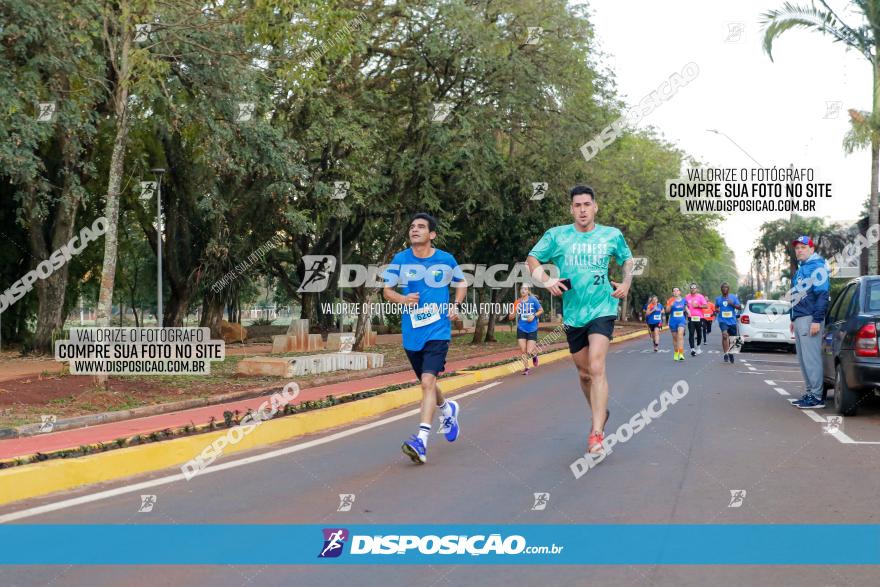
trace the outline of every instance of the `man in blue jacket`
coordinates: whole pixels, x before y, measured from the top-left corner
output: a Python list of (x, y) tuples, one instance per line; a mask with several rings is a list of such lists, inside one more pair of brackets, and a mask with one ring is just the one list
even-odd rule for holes
[(814, 241), (808, 236), (804, 235), (794, 240), (793, 244), (799, 267), (792, 283), (795, 297), (792, 301), (791, 316), (791, 331), (795, 336), (796, 345), (800, 366), (806, 385), (806, 393), (792, 404), (801, 409), (824, 408), (823, 368), (821, 350), (822, 333), (829, 294), (829, 278), (824, 258), (815, 253)]

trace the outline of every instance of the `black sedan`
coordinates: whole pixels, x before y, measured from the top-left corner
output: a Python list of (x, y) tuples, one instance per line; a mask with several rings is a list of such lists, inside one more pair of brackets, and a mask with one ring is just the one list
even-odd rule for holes
[(837, 412), (845, 416), (854, 415), (859, 407), (867, 400), (867, 395), (880, 388), (880, 347), (878, 343), (878, 323), (880, 319), (880, 276), (863, 276), (849, 282), (830, 304), (827, 312), (822, 344), (824, 376), (826, 387), (834, 387), (834, 404)]

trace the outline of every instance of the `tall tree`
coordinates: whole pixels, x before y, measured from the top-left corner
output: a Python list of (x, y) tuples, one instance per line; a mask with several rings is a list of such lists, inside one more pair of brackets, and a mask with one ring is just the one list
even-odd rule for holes
[[(861, 16), (861, 21), (853, 25), (846, 23), (825, 0), (818, 0), (821, 7), (797, 5), (786, 2), (781, 9), (769, 11), (762, 16), (765, 29), (763, 48), (772, 62), (773, 44), (782, 34), (792, 29), (801, 28), (826, 35), (834, 42), (842, 43), (864, 57), (870, 65), (872, 74), (872, 110), (866, 117), (853, 116), (855, 135), (861, 135), (861, 140), (848, 136), (845, 148), (850, 149), (865, 142), (864, 138), (869, 138), (871, 153), (871, 173), (869, 225), (878, 224), (878, 187), (880, 183), (880, 0), (850, 0), (853, 11)], [(869, 248), (868, 269), (872, 274), (878, 274), (878, 246)]]

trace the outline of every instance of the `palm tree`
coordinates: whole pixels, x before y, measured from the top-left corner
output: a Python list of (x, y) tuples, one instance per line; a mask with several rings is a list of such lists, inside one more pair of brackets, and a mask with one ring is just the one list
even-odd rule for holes
[[(762, 16), (765, 30), (763, 48), (772, 62), (772, 49), (774, 41), (785, 32), (794, 28), (803, 28), (830, 36), (833, 42), (839, 42), (856, 51), (867, 59), (872, 67), (873, 83), (872, 111), (865, 116), (855, 111), (850, 111), (853, 128), (845, 139), (844, 147), (849, 152), (858, 147), (865, 146), (870, 142), (871, 154), (871, 180), (869, 214), (869, 225), (878, 224), (878, 187), (880, 159), (880, 0), (850, 0), (856, 11), (861, 14), (864, 20), (854, 27), (845, 23), (825, 0), (819, 0), (818, 5), (800, 6), (786, 2), (782, 9), (769, 11)], [(868, 255), (868, 272), (878, 274), (877, 247), (870, 247)]]

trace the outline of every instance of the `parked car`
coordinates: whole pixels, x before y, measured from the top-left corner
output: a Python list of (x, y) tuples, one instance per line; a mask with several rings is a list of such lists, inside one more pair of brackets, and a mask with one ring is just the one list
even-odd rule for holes
[(754, 299), (746, 302), (739, 320), (739, 334), (742, 340), (742, 350), (746, 350), (749, 343), (768, 343), (780, 345), (784, 345), (789, 351), (794, 352), (795, 346), (795, 337), (790, 331), (790, 302), (782, 300)]
[(845, 416), (854, 415), (867, 394), (874, 392), (880, 387), (880, 349), (877, 336), (880, 319), (880, 276), (863, 276), (849, 282), (830, 304), (827, 312), (822, 344), (823, 356), (823, 370), (826, 387), (834, 387), (834, 404), (837, 412)]

